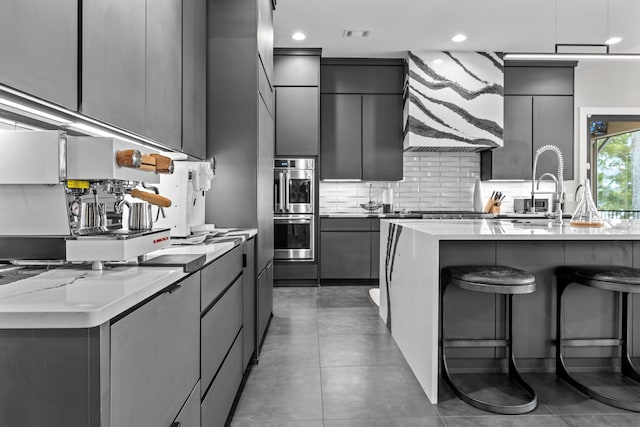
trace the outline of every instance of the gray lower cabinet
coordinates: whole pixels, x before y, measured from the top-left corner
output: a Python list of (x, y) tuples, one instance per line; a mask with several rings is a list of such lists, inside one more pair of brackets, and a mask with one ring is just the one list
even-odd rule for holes
[(183, 0), (182, 5), (182, 26), (183, 30), (182, 45), (182, 151), (200, 159), (206, 158), (206, 44), (206, 0)]
[(245, 366), (243, 362), (243, 324), (245, 303), (244, 301), (243, 246), (238, 246), (202, 269), (201, 293), (201, 332), (200, 343), (201, 347), (200, 366), (201, 390), (200, 388), (202, 426), (222, 427), (225, 423), (241, 381)]
[(276, 156), (317, 156), (319, 152), (319, 122), (320, 118), (319, 109), (319, 87), (297, 87), (281, 86), (275, 88), (276, 105), (275, 152)]
[(320, 280), (377, 280), (379, 275), (379, 218), (320, 218)]
[(236, 392), (241, 384), (243, 371), (242, 366), (242, 334), (241, 332), (231, 347), (217, 374), (203, 398), (201, 404), (201, 422), (203, 427), (223, 427), (233, 403)]
[(82, 3), (82, 98), (81, 111), (87, 115), (139, 134), (144, 135), (146, 130), (145, 106), (146, 102), (146, 33), (145, 29), (146, 15), (146, 0), (94, 0)]
[(47, 0), (4, 0), (0, 17), (0, 83), (74, 110), (78, 108), (78, 0), (59, 0), (54, 2)]
[(320, 279), (369, 279), (371, 270), (371, 258), (370, 254), (371, 248), (370, 231), (321, 231), (321, 260)]
[(146, 31), (146, 136), (157, 141), (177, 149), (182, 149), (182, 0), (154, 0), (147, 2)]
[(192, 391), (189, 397), (171, 426), (172, 427), (201, 427), (201, 415), (200, 392), (200, 382), (198, 382)]
[(234, 283), (209, 310), (202, 314), (201, 323), (201, 381), (203, 385), (201, 395), (205, 394), (233, 342), (235, 341), (242, 327), (243, 279), (241, 275)]
[(320, 156), (320, 179), (362, 179), (362, 118), (361, 107), (362, 99), (361, 95), (339, 94), (321, 94), (321, 133)]
[(110, 386), (111, 394), (110, 417), (112, 426), (168, 426), (174, 420), (199, 378), (198, 354), (199, 340), (199, 319), (198, 310), (200, 274), (193, 274), (183, 281), (171, 286), (152, 300), (111, 324), (110, 367)]
[(257, 332), (258, 344), (260, 344), (264, 338), (272, 314), (273, 304), (273, 264), (271, 261), (268, 265), (257, 278)]
[(243, 255), (243, 306), (242, 308), (243, 318), (242, 322), (243, 326), (243, 369), (247, 368), (254, 354), (256, 347), (256, 312), (255, 305), (256, 292), (255, 269), (255, 238), (251, 238), (244, 243), (242, 247)]

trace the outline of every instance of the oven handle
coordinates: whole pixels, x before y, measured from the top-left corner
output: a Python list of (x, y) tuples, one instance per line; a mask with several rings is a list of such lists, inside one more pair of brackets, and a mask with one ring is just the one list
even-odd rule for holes
[(303, 216), (290, 216), (286, 217), (276, 217), (274, 218), (274, 222), (280, 223), (297, 224), (307, 224), (312, 222), (312, 218)]
[(285, 172), (285, 179), (286, 183), (285, 190), (285, 210), (286, 212), (290, 212), (291, 208), (290, 203), (290, 193), (291, 185), (290, 172), (286, 171), (288, 172)]
[(279, 196), (277, 206), (277, 211), (282, 212), (284, 208), (284, 203), (285, 185), (284, 187), (285, 181), (285, 177), (284, 172), (279, 172), (279, 185), (278, 183)]

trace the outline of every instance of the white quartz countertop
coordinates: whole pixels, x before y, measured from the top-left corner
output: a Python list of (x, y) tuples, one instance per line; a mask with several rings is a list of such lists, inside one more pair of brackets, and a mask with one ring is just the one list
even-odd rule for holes
[[(69, 266), (47, 269), (6, 265), (0, 265), (0, 279), (9, 275), (17, 276), (15, 280), (6, 280), (6, 285), (0, 280), (0, 329), (89, 328), (97, 326), (110, 320), (187, 275), (181, 267), (152, 267), (123, 264), (114, 266), (106, 266), (104, 270), (94, 271), (86, 267), (77, 267)], [(234, 229), (206, 244), (176, 245), (146, 255), (150, 258), (166, 254), (205, 254), (207, 263), (212, 262), (245, 240), (256, 235), (257, 229)]]
[(563, 226), (555, 225), (551, 220), (537, 219), (496, 219), (454, 220), (386, 219), (380, 219), (430, 235), (439, 240), (584, 240), (640, 240), (640, 220), (607, 220), (604, 227), (586, 228), (569, 226), (569, 220), (565, 220)]
[(18, 267), (38, 274), (0, 286), (0, 328), (88, 328), (100, 325), (125, 311), (186, 275), (180, 267), (147, 267), (129, 266), (107, 267), (99, 272), (86, 268), (63, 267), (46, 270), (36, 270), (25, 267), (6, 266), (0, 270), (0, 274), (15, 273)]

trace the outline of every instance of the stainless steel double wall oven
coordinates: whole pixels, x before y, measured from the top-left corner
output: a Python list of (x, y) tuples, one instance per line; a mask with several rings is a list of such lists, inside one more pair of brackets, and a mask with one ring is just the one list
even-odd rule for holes
[(315, 159), (298, 158), (296, 159), (274, 159), (274, 259), (297, 261), (311, 261), (315, 260), (314, 247), (315, 222), (314, 218), (315, 204)]

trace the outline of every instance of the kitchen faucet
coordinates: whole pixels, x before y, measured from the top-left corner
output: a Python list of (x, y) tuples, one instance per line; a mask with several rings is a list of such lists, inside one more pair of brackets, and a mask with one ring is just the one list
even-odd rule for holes
[[(546, 145), (539, 148), (536, 152), (533, 164), (531, 195), (532, 200), (531, 207), (531, 212), (535, 214), (535, 194), (553, 194), (552, 203), (552, 211), (555, 215), (555, 224), (562, 225), (562, 204), (564, 200), (563, 178), (564, 166), (564, 161), (562, 153), (558, 147), (554, 145)], [(536, 188), (536, 174), (538, 158), (544, 151), (551, 151), (555, 153), (558, 161), (558, 170), (557, 177), (550, 173), (543, 173), (538, 179)], [(539, 187), (540, 181), (546, 176), (548, 176), (555, 181), (555, 192), (542, 192), (536, 191)]]

